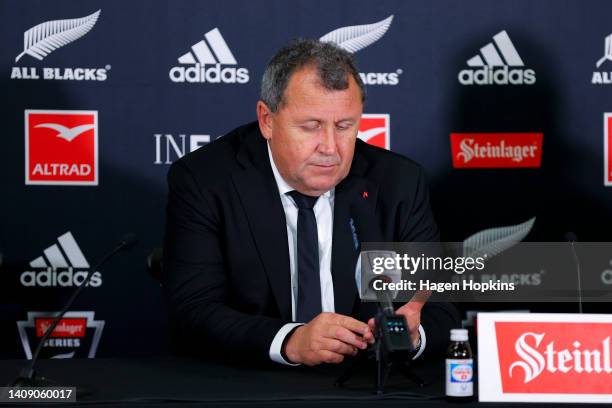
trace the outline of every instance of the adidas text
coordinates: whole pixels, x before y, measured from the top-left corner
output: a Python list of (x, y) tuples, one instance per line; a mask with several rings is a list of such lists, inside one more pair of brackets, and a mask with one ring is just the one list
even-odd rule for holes
[(478, 69), (465, 69), (459, 72), (458, 79), (462, 85), (505, 85), (509, 84), (514, 85), (533, 85), (536, 81), (536, 77), (534, 69), (509, 69), (507, 65), (499, 68), (485, 67)]
[[(23, 287), (73, 287), (81, 285), (85, 281), (88, 272), (82, 270), (74, 271), (72, 267), (59, 271), (56, 268), (48, 267), (46, 269), (38, 271), (23, 271), (19, 279)], [(100, 272), (94, 272), (87, 286), (98, 287), (102, 285), (102, 278)]]
[(183, 83), (181, 82), (198, 83), (236, 83), (243, 84), (249, 82), (249, 71), (245, 68), (241, 68), (229, 67), (221, 68), (221, 64), (215, 64), (210, 66), (204, 65), (196, 64), (188, 68), (181, 66), (176, 66), (171, 69), (169, 73), (170, 79), (174, 82)]

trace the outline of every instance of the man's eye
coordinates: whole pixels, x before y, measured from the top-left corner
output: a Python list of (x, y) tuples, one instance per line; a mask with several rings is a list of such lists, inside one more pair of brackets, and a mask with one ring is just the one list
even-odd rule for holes
[(311, 123), (313, 124), (306, 124), (301, 126), (302, 128), (303, 129), (307, 131), (315, 131), (319, 129), (320, 128), (320, 124), (316, 123)]
[(351, 130), (352, 126), (351, 124), (339, 124), (338, 126), (337, 124), (337, 129), (341, 131)]

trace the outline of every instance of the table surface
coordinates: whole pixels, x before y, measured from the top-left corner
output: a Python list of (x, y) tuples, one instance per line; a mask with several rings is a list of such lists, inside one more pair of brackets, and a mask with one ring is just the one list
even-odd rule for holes
[[(428, 383), (421, 388), (402, 375), (398, 370), (393, 370), (387, 382), (386, 394), (378, 396), (373, 393), (373, 367), (366, 367), (340, 388), (333, 385), (335, 380), (345, 368), (336, 366), (302, 367), (287, 367), (281, 366), (261, 367), (236, 366), (195, 359), (172, 357), (157, 357), (145, 359), (85, 359), (41, 360), (37, 366), (38, 374), (48, 378), (60, 385), (77, 387), (78, 405), (112, 406), (122, 405), (143, 406), (183, 406), (187, 405), (268, 407), (291, 406), (371, 407), (374, 403), (378, 407), (421, 406), (436, 407), (456, 405), (443, 399), (444, 385), (444, 362), (423, 362), (414, 365), (413, 370)], [(7, 385), (16, 377), (26, 361), (20, 360), (0, 360), (0, 385)], [(461, 406), (516, 406), (516, 404), (483, 404), (473, 401)]]

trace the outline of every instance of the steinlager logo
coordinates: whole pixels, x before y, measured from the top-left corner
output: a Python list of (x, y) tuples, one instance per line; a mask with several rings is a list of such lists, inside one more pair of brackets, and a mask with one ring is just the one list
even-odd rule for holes
[[(603, 402), (606, 398), (600, 398), (595, 395), (607, 396), (609, 402), (612, 395), (612, 340), (612, 321), (609, 316), (588, 314), (506, 314), (488, 314), (478, 315), (479, 323), (478, 331), (483, 341), (489, 341), (495, 344), (483, 346), (483, 351), (496, 363), (480, 371), (487, 378), (481, 381), (481, 386), (494, 388), (501, 386), (498, 390), (505, 395), (530, 395), (530, 402), (548, 400), (558, 402), (582, 401)], [(491, 400), (491, 396), (499, 391), (487, 389), (482, 400)], [(592, 399), (581, 399), (590, 394)], [(492, 352), (490, 345), (497, 350)], [(493, 387), (490, 383), (499, 384)], [(493, 340), (485, 339), (493, 336)]]
[(473, 139), (465, 139), (460, 142), (460, 151), (457, 156), (463, 159), (464, 163), (468, 163), (474, 158), (484, 157), (485, 158), (506, 158), (511, 160), (514, 162), (521, 162), (526, 158), (536, 158), (537, 145), (528, 146), (506, 145), (503, 139), (497, 144), (486, 143), (485, 145), (481, 145)]
[[(100, 339), (105, 325), (105, 321), (95, 319), (95, 311), (68, 311), (60, 321), (42, 346), (40, 357), (56, 359), (73, 358), (95, 358)], [(59, 312), (55, 311), (28, 311), (26, 320), (17, 321), (18, 331), (26, 358), (32, 360), (32, 346), (36, 347), (45, 333), (48, 329)]]
[(520, 359), (511, 364), (509, 368), (509, 376), (513, 377), (516, 371), (522, 371), (524, 377), (523, 382), (527, 384), (541, 375), (544, 370), (550, 373), (561, 373), (566, 374), (571, 372), (580, 373), (601, 373), (612, 374), (612, 368), (610, 335), (602, 340), (600, 349), (584, 349), (579, 341), (572, 342), (573, 349), (556, 349), (553, 340), (544, 347), (539, 347), (547, 333), (539, 333), (527, 332), (518, 338), (515, 345), (515, 350)]
[(612, 316), (604, 314), (534, 313), (511, 311), (507, 313), (478, 313), (477, 322), (479, 352), (487, 358), (479, 358), (479, 400), (485, 402), (553, 402), (558, 403), (581, 402), (612, 403)]
[(540, 167), (541, 161), (543, 137), (543, 133), (451, 133), (451, 146), (454, 168), (497, 168), (528, 167), (535, 168)]

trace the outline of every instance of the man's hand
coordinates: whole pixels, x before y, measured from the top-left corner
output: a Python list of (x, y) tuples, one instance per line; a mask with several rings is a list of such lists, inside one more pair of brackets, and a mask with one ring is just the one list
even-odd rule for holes
[[(402, 315), (405, 317), (409, 330), (411, 340), (414, 348), (420, 343), (420, 337), (419, 328), (421, 320), (421, 311), (424, 305), (431, 294), (431, 291), (418, 291), (412, 298), (411, 300), (396, 310), (396, 315)], [(368, 321), (368, 325), (373, 333), (375, 330), (375, 321), (373, 317)]]
[(374, 343), (374, 336), (367, 324), (350, 317), (334, 313), (325, 312), (320, 314), (307, 324), (299, 327), (290, 335), (283, 348), (284, 353), (291, 362), (300, 363), (311, 366), (323, 363), (339, 363), (343, 361), (345, 356), (355, 355), (359, 349), (367, 349), (367, 343)]

